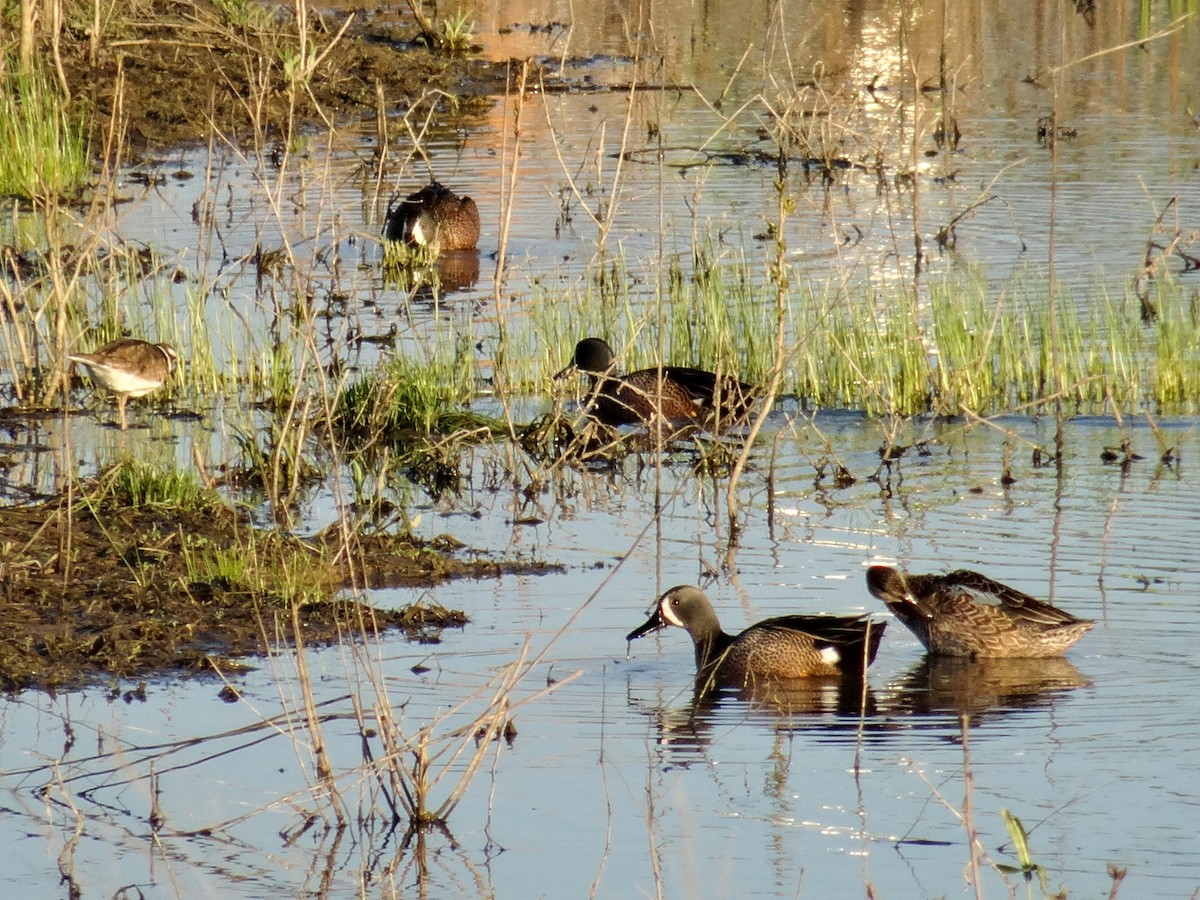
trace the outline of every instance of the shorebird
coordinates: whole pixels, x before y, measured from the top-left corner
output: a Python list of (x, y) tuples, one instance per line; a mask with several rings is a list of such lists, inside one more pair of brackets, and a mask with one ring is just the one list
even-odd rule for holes
[(94, 379), (116, 394), (120, 426), (122, 430), (126, 429), (125, 405), (129, 397), (142, 397), (161, 387), (174, 369), (178, 356), (172, 347), (162, 343), (156, 344), (134, 339), (118, 339), (90, 353), (68, 355), (68, 359), (84, 367)]

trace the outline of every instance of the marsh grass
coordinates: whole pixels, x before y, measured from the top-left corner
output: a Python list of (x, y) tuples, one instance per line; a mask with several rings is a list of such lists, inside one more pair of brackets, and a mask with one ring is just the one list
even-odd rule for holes
[[(507, 333), (506, 384), (517, 390), (544, 392), (553, 374), (569, 363), (578, 339), (591, 336), (606, 338), (616, 352), (620, 372), (662, 364), (698, 366), (753, 382), (761, 380), (769, 366), (773, 324), (761, 309), (770, 291), (758, 283), (749, 263), (737, 256), (729, 260), (711, 260), (699, 274), (687, 275), (680, 259), (669, 259), (663, 293), (635, 294), (632, 289), (637, 283), (660, 281), (631, 270), (625, 258), (614, 258), (590, 278), (571, 289), (550, 293), (535, 284), (529, 319), (516, 322)], [(660, 321), (657, 314), (660, 305), (666, 316)]]
[(240, 540), (232, 544), (220, 545), (201, 540), (184, 540), (181, 549), (189, 579), (194, 584), (223, 585), (236, 594), (260, 603), (285, 609), (330, 601), (337, 585), (331, 579), (331, 561), (322, 549), (316, 546), (286, 540), (278, 533), (259, 530), (248, 526), (240, 532)]
[(392, 282), (403, 289), (408, 290), (410, 285), (417, 285), (436, 280), (436, 264), (437, 254), (428, 245), (416, 245), (398, 240), (384, 240), (383, 245), (383, 272), (385, 280)]
[(460, 10), (440, 20), (439, 34), (441, 48), (451, 53), (464, 53), (469, 50), (474, 39), (474, 23), (464, 11)]
[(249, 499), (266, 503), (276, 519), (283, 523), (289, 522), (299, 503), (322, 484), (327, 474), (327, 461), (321, 458), (321, 447), (308, 428), (284, 414), (277, 414), (269, 419), (265, 428), (256, 428), (249, 424), (233, 427), (232, 440), (238, 450), (237, 457), (228, 468), (227, 480), (234, 488), (249, 492)]
[[(248, 527), (240, 532), (241, 541), (228, 545), (214, 544), (205, 539), (186, 536), (180, 547), (192, 583), (223, 583), (251, 596), (301, 602), (327, 598), (330, 594), (329, 565), (316, 554), (297, 553), (298, 544), (281, 541), (278, 535)], [(183, 470), (127, 456), (118, 459), (97, 476), (95, 490), (89, 491), (89, 501), (95, 503), (107, 500), (123, 507), (153, 506), (195, 512), (220, 507), (224, 503), (215, 491), (202, 485), (194, 470)]]
[(470, 412), (469, 405), (475, 394), (474, 360), (466, 341), (458, 337), (449, 337), (418, 348), (408, 348), (342, 388), (334, 399), (333, 424), (339, 428), (370, 440), (393, 440), (414, 433), (424, 435), (490, 426), (487, 420)]
[(0, 69), (0, 196), (10, 195), (28, 199), (43, 199), (78, 195), (91, 176), (86, 136), (85, 116), (69, 105), (56, 81), (49, 79), (37, 65), (22, 75), (16, 66), (2, 65)]
[(276, 24), (276, 14), (266, 5), (255, 0), (214, 0), (216, 7), (229, 27), (240, 30), (263, 31), (270, 28)]
[[(1046, 286), (1016, 278), (996, 297), (974, 272), (934, 279), (917, 305), (902, 287), (864, 285), (852, 291), (792, 276), (784, 313), (787, 351), (780, 391), (810, 408), (850, 407), (875, 415), (956, 414), (965, 410), (979, 415), (1033, 408), (1052, 399), (1056, 382), (1063, 385), (1063, 398), (1082, 411), (1150, 409), (1187, 414), (1200, 406), (1200, 298), (1177, 282), (1161, 279), (1157, 291), (1158, 318), (1145, 323), (1132, 287), (1116, 299), (1099, 288), (1072, 298), (1062, 287), (1053, 315), (1044, 302)], [(747, 260), (736, 256), (710, 261), (702, 248), (696, 256), (702, 264), (686, 275), (678, 262), (671, 263), (661, 304), (668, 318), (657, 320), (658, 294), (613, 290), (594, 279), (534, 303), (528, 319), (509, 328), (506, 383), (517, 390), (544, 391), (554, 373), (568, 362), (575, 342), (586, 335), (604, 337), (613, 345), (621, 372), (658, 364), (696, 365), (760, 384), (772, 365), (775, 310), (770, 291)], [(627, 285), (634, 281), (618, 260), (605, 271), (607, 285), (616, 277)]]
[(98, 475), (97, 482), (103, 494), (110, 494), (113, 499), (122, 505), (135, 507), (146, 506), (186, 507), (194, 509), (201, 509), (220, 502), (218, 495), (203, 485), (194, 471), (161, 466), (130, 456), (124, 456), (114, 462)]

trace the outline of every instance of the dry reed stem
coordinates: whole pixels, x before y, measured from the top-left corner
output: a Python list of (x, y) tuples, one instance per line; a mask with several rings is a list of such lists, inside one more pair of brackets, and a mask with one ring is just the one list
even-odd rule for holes
[[(522, 124), (530, 60), (523, 60), (517, 76), (511, 117), (512, 147), (509, 146), (507, 129), (503, 132), (501, 151), (501, 165), (507, 168), (507, 184), (501, 181), (500, 212), (500, 231), (495, 271), (493, 281), (493, 299), (496, 305), (498, 315), (502, 316), (504, 310), (503, 293), (507, 247), (517, 190), (519, 162), (522, 144)], [(501, 316), (500, 325), (503, 334), (505, 322)], [(511, 79), (505, 79), (507, 85)]]
[(961, 714), (959, 718), (963, 760), (964, 782), (964, 796), (962, 806), (962, 821), (967, 833), (969, 853), (969, 864), (976, 900), (982, 900), (983, 893), (980, 875), (979, 857), (978, 852), (982, 850), (979, 844), (974, 822), (973, 798), (974, 788), (974, 776), (970, 761), (969, 744), (969, 715)]

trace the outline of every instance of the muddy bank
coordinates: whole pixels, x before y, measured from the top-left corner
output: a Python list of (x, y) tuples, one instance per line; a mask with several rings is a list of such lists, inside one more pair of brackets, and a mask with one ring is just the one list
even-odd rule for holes
[(186, 3), (151, 0), (114, 10), (98, 42), (92, 42), (92, 5), (69, 7), (56, 54), (43, 33), (45, 58), (57, 56), (72, 97), (87, 105), (92, 115), (94, 146), (100, 147), (115, 113), (135, 147), (175, 145), (207, 140), (211, 136), (237, 143), (285, 138), (306, 125), (396, 114), (421, 101), (437, 106), (447, 126), (466, 120), (492, 105), (485, 95), (505, 73), (470, 57), (469, 46), (456, 51), (441, 46), (401, 7), (386, 10), (389, 20), (377, 12), (329, 13), (308, 12), (307, 28), (297, 24), (292, 10), (248, 3), (237, 18), (208, 0)]
[(62, 496), (35, 506), (0, 509), (0, 587), (6, 626), (0, 636), (0, 690), (70, 687), (110, 679), (125, 679), (171, 671), (236, 670), (229, 658), (264, 653), (271, 645), (295, 643), (297, 623), (304, 644), (326, 644), (348, 636), (402, 629), (414, 640), (436, 643), (443, 628), (465, 625), (466, 613), (425, 604), (398, 609), (381, 609), (338, 597), (348, 585), (377, 587), (433, 585), (455, 577), (485, 578), (513, 572), (543, 572), (554, 568), (537, 563), (510, 563), (475, 557), (448, 539), (430, 542), (394, 535), (365, 535), (345, 541), (332, 532), (307, 541), (254, 528), (238, 513), (213, 498), (187, 509), (156, 505), (131, 506), (111, 497), (89, 496), (90, 484), (77, 491), (70, 502)]

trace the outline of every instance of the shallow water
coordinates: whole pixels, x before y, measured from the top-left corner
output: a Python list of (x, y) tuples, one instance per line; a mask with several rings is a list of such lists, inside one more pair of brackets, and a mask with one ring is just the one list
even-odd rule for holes
[[(1118, 434), (1108, 421), (1070, 423), (1064, 476), (1014, 460), (1012, 486), (1002, 487), (999, 444), (988, 430), (941, 427), (931, 455), (903, 461), (889, 479), (823, 492), (797, 473), (779, 479), (770, 515), (760, 477), (747, 479), (748, 522), (734, 577), (708, 587), (728, 629), (783, 612), (870, 611), (885, 617), (862, 583), (864, 562), (897, 558), (918, 571), (970, 565), (1099, 622), (1064, 661), (997, 666), (927, 665), (916, 639), (892, 620), (871, 673), (867, 712), (828, 684), (791, 698), (784, 712), (731, 697), (695, 710), (690, 699), (691, 648), (678, 630), (624, 646), (660, 587), (697, 580), (723, 553), (722, 516), (703, 485), (664, 469), (665, 514), (653, 524), (654, 476), (592, 480), (540, 525), (505, 525), (517, 509), (510, 496), (475, 495), (481, 518), (424, 512), (469, 543), (527, 552), (568, 565), (568, 574), (455, 584), (433, 592), (436, 600), (468, 611), (472, 623), (430, 647), (389, 639), (368, 648), (395, 709), (411, 732), (461, 701), (475, 712), (492, 679), (522, 651), (544, 653), (513, 697), (527, 698), (553, 678), (567, 683), (513, 712), (517, 734), (478, 775), (448, 823), (454, 836), (428, 835), (427, 871), (418, 877), (415, 853), (397, 850), (399, 835), (353, 826), (342, 842), (316, 828), (289, 846), (277, 832), (298, 828), (310, 808), (287, 731), (210, 740), (157, 759), (159, 803), (166, 821), (156, 843), (148, 827), (147, 746), (223, 732), (287, 710), (299, 722), (294, 664), (286, 653), (235, 681), (245, 704), (221, 704), (215, 679), (152, 683), (146, 702), (105, 701), (100, 690), (51, 698), (27, 693), (6, 703), (4, 759), (12, 834), (36, 832), (37, 848), (5, 876), (27, 896), (55, 894), (57, 857), (74, 824), (67, 807), (36, 801), (36, 787), (57, 781), (50, 768), (19, 778), (14, 770), (63, 758), (58, 770), (85, 822), (82, 837), (63, 863), (86, 890), (134, 881), (149, 895), (221, 895), (234, 884), (248, 897), (293, 894), (327, 877), (335, 895), (350, 894), (366, 869), (382, 894), (421, 882), (436, 895), (480, 889), (500, 895), (579, 895), (597, 884), (605, 897), (654, 893), (656, 872), (667, 895), (852, 895), (866, 882), (893, 896), (940, 896), (960, 890), (968, 852), (961, 823), (964, 753), (957, 714), (967, 712), (974, 821), (984, 850), (999, 863), (1016, 864), (999, 812), (1007, 808), (1026, 824), (1035, 861), (1046, 867), (1049, 881), (1084, 896), (1105, 892), (1109, 862), (1129, 869), (1130, 896), (1188, 896), (1200, 883), (1192, 821), (1199, 796), (1180, 769), (1200, 730), (1187, 698), (1195, 688), (1200, 536), (1196, 475), (1143, 459), (1124, 472), (1098, 458)], [(346, 693), (377, 702), (348, 649), (307, 653), (317, 696), (343, 717), (323, 726), (335, 769), (353, 771), (363, 752)], [(878, 436), (871, 423), (833, 415), (818, 425), (845, 450), (850, 469), (869, 476)], [(1176, 429), (1186, 461), (1200, 449), (1189, 423)], [(361, 786), (358, 774), (341, 784), (353, 816)], [(1044, 430), (1014, 419), (1003, 426), (1038, 441)], [(407, 603), (423, 592), (385, 591), (380, 604)], [(808, 447), (784, 439), (780, 459), (796, 458)], [(986, 894), (1001, 891), (1000, 876), (984, 867)], [(179, 836), (246, 816), (211, 836)], [(1150, 434), (1138, 429), (1134, 446), (1149, 450)], [(64, 754), (66, 719), (76, 743)]]
[[(351, 825), (341, 834), (305, 819), (316, 810), (294, 658), (287, 650), (234, 681), (244, 702), (221, 704), (215, 678), (152, 681), (146, 700), (107, 699), (103, 690), (8, 698), (2, 710), (0, 839), (16, 850), (0, 881), (19, 897), (62, 896), (65, 875), (90, 896), (134, 885), (147, 897), (432, 894), (522, 896), (860, 896), (947, 896), (963, 891), (968, 835), (959, 818), (969, 768), (974, 829), (991, 860), (1017, 865), (1000, 810), (1019, 816), (1050, 885), (1083, 897), (1108, 895), (1110, 863), (1130, 870), (1121, 896), (1190, 896), (1200, 885), (1196, 789), (1185, 773), (1200, 730), (1194, 709), (1200, 556), (1196, 419), (1156, 422), (1183, 461), (1167, 467), (1147, 422), (1078, 416), (1066, 426), (1064, 469), (1033, 467), (1031, 448), (1053, 446), (1053, 421), (1004, 416), (988, 424), (910, 422), (899, 443), (930, 442), (889, 470), (878, 469), (887, 424), (837, 410), (805, 421), (786, 406), (775, 413), (740, 489), (744, 527), (731, 572), (706, 586), (728, 630), (783, 612), (884, 612), (863, 586), (867, 562), (892, 559), (919, 572), (970, 566), (1099, 622), (1063, 662), (1041, 666), (929, 666), (916, 640), (893, 619), (871, 673), (867, 705), (820, 684), (777, 709), (732, 697), (695, 709), (690, 694), (691, 646), (677, 630), (624, 646), (660, 590), (718, 571), (727, 551), (723, 485), (690, 475), (687, 462), (609, 473), (570, 470), (534, 500), (504, 487), (504, 448), (474, 450), (462, 499), (413, 502), (422, 535), (448, 532), (470, 546), (563, 563), (566, 573), (445, 586), (431, 596), (472, 616), (435, 646), (395, 640), (305, 653), (317, 700), (329, 702), (323, 730)], [(1011, 2), (963, 12), (951, 31), (964, 143), (950, 159), (931, 158), (920, 209), (926, 237), (985, 188), (998, 196), (960, 227), (956, 252), (930, 256), (933, 272), (969, 263), (999, 286), (1016, 270), (1047, 279), (1051, 171), (1056, 179), (1055, 273), (1071, 291), (1124, 283), (1136, 272), (1157, 212), (1174, 196), (1185, 228), (1200, 211), (1200, 132), (1185, 109), (1197, 94), (1197, 27), (1070, 68), (1061, 84), (1063, 117), (1081, 136), (1060, 144), (1057, 164), (1036, 140), (1036, 119), (1050, 110), (1048, 67), (1138, 37), (1134, 8), (1101, 11), (1095, 29), (1059, 6)], [(265, 354), (285, 284), (256, 284), (250, 253), (288, 237), (306, 260), (318, 297), (340, 291), (352, 298), (330, 325), (332, 349), (395, 324), (411, 343), (447, 317), (485, 337), (496, 329), (489, 277), (499, 237), (500, 107), (460, 147), (450, 135), (429, 145), (436, 177), (478, 198), (485, 213), (480, 282), (439, 305), (412, 306), (380, 277), (375, 235), (381, 210), (363, 174), (371, 143), (354, 130), (315, 140), (270, 207), (258, 163), (223, 154), (211, 163), (221, 182), (174, 179), (118, 212), (113, 233), (154, 247), (210, 281), (203, 316), (227, 353)], [(773, 13), (767, 4), (656, 7), (654, 30), (605, 9), (499, 4), (477, 13), (488, 54), (599, 54), (585, 71), (596, 81), (628, 82), (631, 32), (662, 53), (664, 82), (695, 81), (701, 93), (646, 91), (633, 97), (632, 149), (657, 149), (644, 123), (653, 119), (675, 159), (713, 138), (719, 150), (760, 148), (746, 113), (740, 131), (717, 133), (723, 118), (700, 100), (721, 94), (749, 42), (754, 47), (722, 107), (728, 114), (791, 65), (802, 74), (818, 60), (856, 89), (859, 122), (910, 121), (891, 6), (792, 8), (787, 40), (766, 37)], [(775, 212), (771, 168), (725, 165), (682, 170), (637, 162), (610, 186), (628, 94), (576, 90), (529, 103), (509, 250), (515, 273), (504, 289), (516, 315), (578, 279), (595, 251), (596, 230), (581, 209), (603, 194), (618, 203), (610, 240), (636, 272), (712, 233), (751, 258), (768, 251), (752, 237)], [(474, 720), (496, 677), (524, 653), (536, 661), (514, 691), (516, 738), (498, 743), (447, 824), (411, 848), (364, 811), (384, 805), (359, 773), (364, 747), (348, 696), (393, 707), (407, 736), (436, 719), (435, 738)], [(830, 187), (796, 178), (787, 245), (807, 278), (904, 279), (911, 270), (911, 195), (859, 172)], [(163, 422), (121, 436), (84, 418), (42, 424), (23, 441), (5, 491), (50, 490), (67, 438), (71, 465), (86, 469), (124, 449), (190, 464), (194, 439), (214, 461), (233, 456), (233, 430), (262, 427), (258, 415), (232, 404), (198, 424)], [(826, 440), (858, 481), (847, 488), (813, 480)], [(941, 25), (922, 19), (915, 27), (920, 72), (934, 72)], [(568, 171), (598, 190), (571, 200), (571, 222), (559, 216), (567, 178), (551, 139), (557, 137)], [(321, 528), (341, 493), (336, 485), (309, 502), (307, 526)], [(1145, 458), (1123, 469), (1099, 458), (1125, 435)], [(574, 32), (499, 34), (501, 27), (575, 18)], [(427, 173), (393, 165), (383, 194), (420, 185)], [(193, 203), (207, 196), (221, 199), (216, 228), (192, 220)], [(188, 150), (168, 163), (204, 173), (208, 155)], [(407, 604), (426, 592), (376, 591), (379, 605)], [(983, 893), (1001, 896), (1009, 887), (983, 862)], [(163, 826), (152, 830), (152, 761)], [(370, 366), (376, 351), (362, 344), (353, 361)], [(368, 685), (368, 666), (386, 690), (385, 702)], [(234, 734), (285, 712), (271, 728)], [(1014, 483), (1003, 484), (1007, 440)], [(180, 346), (203, 340), (181, 325)], [(966, 750), (958, 714), (971, 715)], [(874, 77), (890, 89), (862, 94)], [(959, 173), (939, 183), (934, 167)]]

